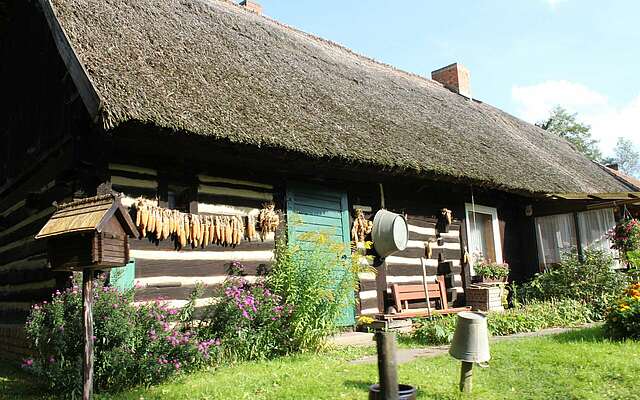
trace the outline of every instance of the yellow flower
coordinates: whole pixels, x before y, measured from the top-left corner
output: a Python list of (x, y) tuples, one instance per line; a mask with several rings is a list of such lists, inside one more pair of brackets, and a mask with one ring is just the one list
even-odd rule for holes
[(370, 324), (374, 322), (374, 318), (368, 316), (362, 315), (358, 317), (358, 323), (363, 325)]

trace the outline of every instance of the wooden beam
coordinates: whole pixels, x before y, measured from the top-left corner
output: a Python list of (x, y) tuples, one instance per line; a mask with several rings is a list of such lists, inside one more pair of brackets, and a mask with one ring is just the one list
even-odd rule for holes
[(91, 81), (87, 72), (84, 67), (80, 62), (70, 42), (68, 37), (62, 28), (54, 10), (51, 0), (39, 0), (42, 9), (52, 34), (57, 49), (67, 68), (88, 112), (93, 122), (97, 122), (101, 108), (101, 103), (95, 87)]
[(91, 400), (93, 393), (93, 375), (94, 359), (93, 338), (94, 334), (92, 309), (93, 297), (93, 279), (94, 271), (87, 268), (83, 270), (83, 319), (84, 341), (83, 374), (83, 400)]

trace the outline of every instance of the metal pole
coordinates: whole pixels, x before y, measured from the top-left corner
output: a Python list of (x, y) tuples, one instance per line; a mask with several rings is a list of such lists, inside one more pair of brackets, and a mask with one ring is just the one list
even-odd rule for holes
[(92, 399), (93, 391), (93, 368), (94, 360), (93, 337), (93, 318), (92, 314), (93, 292), (93, 270), (87, 269), (83, 269), (83, 318), (84, 340), (83, 378), (83, 400), (88, 400)]
[(469, 394), (472, 390), (472, 373), (473, 363), (463, 361), (461, 364), (461, 369), (460, 382), (459, 386), (461, 391)]
[(380, 389), (384, 400), (399, 400), (399, 389), (397, 375), (396, 346), (395, 333), (391, 332), (378, 331), (376, 334), (376, 339), (378, 359), (378, 365)]

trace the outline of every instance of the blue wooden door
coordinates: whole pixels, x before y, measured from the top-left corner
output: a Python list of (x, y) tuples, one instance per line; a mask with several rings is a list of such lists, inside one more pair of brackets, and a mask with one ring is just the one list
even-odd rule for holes
[[(331, 240), (345, 245), (345, 257), (350, 257), (350, 235), (347, 193), (329, 190), (314, 186), (298, 184), (287, 187), (287, 213), (289, 242), (303, 244), (299, 239), (300, 235), (310, 232), (316, 232), (326, 234)], [(337, 321), (337, 326), (349, 326), (355, 324), (355, 309), (351, 300)], [(337, 267), (336, 272), (336, 280), (346, 272)]]

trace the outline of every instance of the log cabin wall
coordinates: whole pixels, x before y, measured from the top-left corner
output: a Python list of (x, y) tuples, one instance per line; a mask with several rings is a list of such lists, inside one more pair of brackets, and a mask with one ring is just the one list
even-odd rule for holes
[(53, 273), (48, 267), (45, 242), (34, 240), (35, 235), (55, 210), (53, 203), (69, 201), (75, 192), (83, 187), (83, 178), (78, 167), (78, 154), (90, 129), (88, 114), (56, 48), (44, 17), (34, 6), (34, 2), (11, 1), (6, 4), (8, 19), (0, 24), (0, 85), (5, 101), (0, 109), (0, 356), (20, 358), (26, 353), (23, 325), (32, 304), (49, 299), (54, 290), (68, 285), (69, 273)]
[[(391, 182), (383, 183), (382, 196), (378, 184), (354, 185), (349, 193), (351, 207), (366, 208), (365, 215), (370, 218), (381, 208), (384, 196), (384, 205), (388, 210), (405, 215), (409, 226), (409, 243), (407, 249), (387, 258), (385, 270), (378, 269), (378, 280), (375, 274), (362, 274), (359, 300), (361, 314), (370, 314), (380, 312), (381, 303), (375, 289), (386, 291), (385, 308), (391, 305), (388, 297), (390, 285), (394, 283), (422, 283), (421, 256), (425, 256), (424, 242), (431, 242), (432, 255), (426, 261), (426, 274), (430, 279), (437, 275), (444, 275), (449, 301), (455, 305), (464, 303), (464, 272), (469, 270), (468, 265), (463, 268), (464, 251), (467, 247), (465, 204), (471, 202), (472, 189), (475, 203), (497, 208), (503, 257), (511, 266), (510, 280), (520, 281), (529, 278), (535, 270), (536, 260), (536, 244), (532, 218), (524, 215), (526, 199), (496, 191), (460, 185), (423, 181), (422, 183), (406, 184)], [(452, 210), (454, 220), (448, 232), (440, 231), (438, 224), (438, 217), (443, 207)], [(425, 305), (417, 302), (416, 307)]]
[[(131, 241), (131, 256), (135, 261), (136, 302), (146, 302), (161, 298), (178, 307), (183, 306), (198, 282), (204, 284), (204, 290), (196, 305), (200, 307), (214, 301), (220, 287), (229, 274), (231, 264), (235, 261), (242, 263), (247, 280), (254, 280), (259, 273), (265, 271), (273, 260), (275, 241), (274, 234), (269, 234), (264, 240), (256, 239), (250, 241), (245, 238), (235, 248), (212, 245), (201, 248), (187, 247), (177, 251), (172, 240), (154, 241), (147, 238)], [(165, 178), (163, 173), (151, 168), (122, 164), (110, 164), (111, 183), (113, 189), (126, 195), (123, 203), (129, 206), (139, 197), (158, 200), (160, 206), (201, 215), (233, 215), (243, 218), (249, 216), (256, 217), (265, 202), (274, 201), (281, 210), (282, 198), (281, 192), (271, 183), (240, 179), (210, 176), (201, 174), (179, 180)]]

